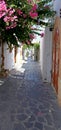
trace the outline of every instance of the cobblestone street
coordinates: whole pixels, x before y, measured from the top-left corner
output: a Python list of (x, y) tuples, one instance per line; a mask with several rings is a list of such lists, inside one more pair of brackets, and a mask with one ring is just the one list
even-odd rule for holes
[(55, 91), (51, 85), (47, 83), (43, 83), (42, 77), (41, 74), (40, 66), (38, 62), (30, 61), (29, 59), (25, 62), (27, 63), (23, 63), (22, 67), (21, 67), (17, 70), (13, 69), (10, 73), (8, 77), (3, 79), (1, 77), (0, 80), (0, 130), (61, 130), (61, 109), (58, 104), (57, 97)]

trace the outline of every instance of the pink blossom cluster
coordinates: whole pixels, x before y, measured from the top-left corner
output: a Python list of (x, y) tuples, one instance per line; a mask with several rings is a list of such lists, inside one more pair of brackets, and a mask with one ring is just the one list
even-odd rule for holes
[[(16, 10), (12, 8), (8, 8), (7, 4), (6, 4), (5, 0), (0, 0), (0, 19), (3, 18), (3, 22), (4, 21), (6, 25), (6, 29), (15, 28), (17, 25), (17, 23), (19, 16), (23, 17), (25, 20), (27, 18), (27, 14), (23, 13), (23, 11), (19, 9)], [(38, 17), (37, 9), (38, 7), (36, 6), (38, 5), (33, 3), (32, 6), (32, 8), (28, 14), (32, 19), (34, 19)], [(29, 3), (34, 1), (32, 0), (28, 0)], [(15, 16), (15, 14), (16, 14), (16, 15)]]
[(5, 16), (4, 18), (4, 22), (10, 22), (17, 21), (17, 16), (10, 16), (12, 17), (8, 16)]
[(15, 10), (10, 8), (10, 9), (7, 10), (7, 14), (4, 18), (5, 23), (6, 22), (10, 22), (17, 21), (17, 17), (18, 16), (14, 15)]
[(6, 28), (8, 30), (12, 28), (15, 28), (17, 26), (17, 22), (15, 22), (11, 23), (8, 27), (7, 25)]
[(17, 26), (17, 22), (18, 20), (16, 15), (14, 15), (14, 10), (10, 9), (7, 14), (8, 15), (4, 17), (4, 23), (5, 21), (7, 26), (6, 29), (15, 28)]
[(30, 17), (33, 18), (33, 19), (38, 17), (37, 9), (37, 5), (35, 4), (34, 4), (30, 12), (29, 13)]
[(31, 18), (37, 18), (38, 17), (38, 13), (36, 12), (30, 11), (29, 15), (30, 15)]
[(0, 0), (0, 18), (2, 18), (6, 13), (7, 9), (6, 4), (4, 0)]
[(35, 38), (34, 35), (35, 34), (29, 34), (30, 39), (33, 40)]
[(37, 4), (34, 4), (32, 8), (33, 11), (36, 11), (38, 7)]
[(26, 40), (27, 44), (30, 45), (32, 43), (28, 40)]
[(44, 33), (39, 34), (42, 36), (40, 37), (44, 37)]
[(19, 9), (16, 10), (17, 14), (22, 16), (23, 12)]
[(7, 14), (4, 18), (4, 22), (6, 22), (6, 26), (7, 24), (6, 29), (8, 29), (13, 28), (17, 26), (17, 17), (18, 16), (14, 15), (15, 10), (11, 8), (10, 8), (8, 9), (7, 10)]
[(23, 13), (20, 9), (17, 9), (16, 11), (18, 15), (23, 17), (24, 18), (28, 17), (27, 16), (27, 15)]
[(6, 29), (8, 29), (13, 28), (17, 26), (17, 16), (13, 13), (15, 13), (15, 10), (11, 8), (7, 8), (7, 6), (4, 0), (0, 0), (0, 19), (3, 18), (3, 19), (6, 24)]

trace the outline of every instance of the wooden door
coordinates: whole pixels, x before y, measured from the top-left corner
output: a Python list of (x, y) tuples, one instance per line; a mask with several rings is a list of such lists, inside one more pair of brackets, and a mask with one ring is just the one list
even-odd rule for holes
[(58, 83), (59, 69), (59, 64), (60, 50), (60, 44), (59, 31), (58, 27), (57, 27), (54, 32), (53, 41), (53, 49), (52, 62), (52, 80), (53, 86), (55, 87), (57, 94), (58, 92)]

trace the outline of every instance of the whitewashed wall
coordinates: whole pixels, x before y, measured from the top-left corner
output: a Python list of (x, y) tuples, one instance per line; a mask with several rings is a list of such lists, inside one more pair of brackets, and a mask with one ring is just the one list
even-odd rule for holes
[(23, 46), (17, 48), (17, 50), (16, 61), (16, 65), (20, 67), (21, 59), (22, 61), (22, 47)]
[(4, 63), (4, 67), (5, 69), (9, 69), (9, 70), (13, 69), (14, 65), (14, 48), (10, 54), (9, 50), (8, 49), (7, 50), (8, 46), (5, 42), (4, 47), (4, 58), (5, 56)]
[(57, 16), (61, 16), (60, 15), (61, 4), (61, 0), (54, 0), (53, 3), (53, 7), (56, 12), (57, 12)]
[(45, 34), (44, 38), (41, 38), (40, 45), (40, 58), (41, 70), (43, 78), (44, 81), (51, 82), (51, 76), (52, 62), (52, 32), (50, 32), (48, 26), (45, 30)]
[(44, 41), (44, 37), (42, 38), (40, 38), (40, 64), (42, 73), (43, 75), (43, 49)]

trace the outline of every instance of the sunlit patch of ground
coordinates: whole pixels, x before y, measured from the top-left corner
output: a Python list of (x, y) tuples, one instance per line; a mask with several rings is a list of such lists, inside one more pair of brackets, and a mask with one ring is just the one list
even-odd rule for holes
[(24, 63), (27, 63), (27, 61), (23, 60), (21, 60), (20, 63), (16, 63), (15, 66), (16, 71), (21, 71), (23, 73), (25, 70), (26, 69), (22, 67)]
[(25, 73), (25, 69), (23, 65), (24, 64), (28, 63), (27, 62), (27, 60), (20, 60), (19, 64), (18, 61), (15, 65), (14, 69), (11, 70), (9, 76), (13, 78), (23, 78)]

